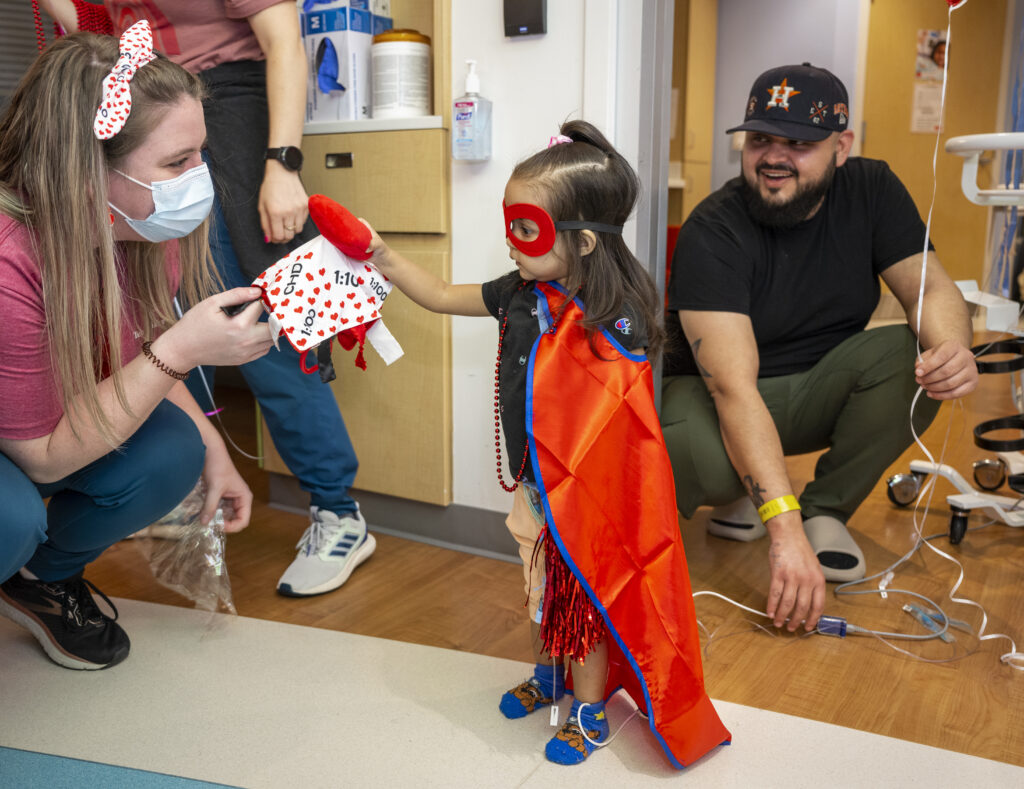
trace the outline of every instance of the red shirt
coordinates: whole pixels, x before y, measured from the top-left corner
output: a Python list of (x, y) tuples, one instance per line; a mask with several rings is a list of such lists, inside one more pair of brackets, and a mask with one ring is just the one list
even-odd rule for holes
[[(17, 440), (37, 438), (51, 434), (64, 413), (50, 358), (43, 295), (42, 277), (34, 256), (29, 232), (25, 226), (10, 217), (0, 214), (0, 437)], [(122, 364), (126, 364), (141, 352), (141, 343), (134, 321), (126, 320), (122, 324), (121, 350)], [(179, 276), (175, 242), (171, 242), (167, 257), (167, 269), (173, 292), (177, 287)]]
[(198, 73), (223, 63), (250, 60), (261, 60), (265, 57), (249, 24), (247, 18), (283, 0), (144, 0), (105, 0), (105, 5), (118, 35), (136, 22), (145, 19), (149, 21), (153, 32), (154, 48), (193, 73)]

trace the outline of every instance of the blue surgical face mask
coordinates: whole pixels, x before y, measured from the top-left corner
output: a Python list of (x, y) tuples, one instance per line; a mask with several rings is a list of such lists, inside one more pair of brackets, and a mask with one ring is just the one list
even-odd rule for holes
[(110, 207), (124, 218), (131, 229), (143, 238), (156, 243), (186, 236), (198, 227), (209, 214), (213, 203), (214, 193), (212, 181), (207, 165), (203, 163), (170, 180), (154, 181), (151, 185), (140, 181), (118, 170), (113, 171), (153, 192), (154, 212), (144, 219), (133, 219), (111, 203)]

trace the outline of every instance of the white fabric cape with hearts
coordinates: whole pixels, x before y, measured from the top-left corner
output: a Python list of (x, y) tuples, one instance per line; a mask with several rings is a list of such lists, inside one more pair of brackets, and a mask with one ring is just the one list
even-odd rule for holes
[(380, 310), (393, 285), (372, 264), (347, 257), (321, 235), (298, 248), (263, 272), (252, 284), (264, 290), (265, 303), (269, 303), (269, 322), (276, 346), (278, 337), (283, 335), (296, 350), (301, 352), (313, 348), (332, 337), (357, 327), (368, 326), (365, 337), (388, 365), (403, 355), (403, 351), (380, 318)]

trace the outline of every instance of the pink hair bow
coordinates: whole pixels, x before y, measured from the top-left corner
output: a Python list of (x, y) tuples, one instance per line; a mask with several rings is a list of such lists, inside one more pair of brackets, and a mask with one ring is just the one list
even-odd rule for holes
[(559, 135), (551, 136), (547, 148), (560, 144), (569, 143), (574, 142), (570, 137), (560, 134)]
[(153, 41), (150, 25), (147, 20), (142, 20), (129, 27), (119, 39), (119, 57), (113, 68), (104, 80), (102, 96), (94, 121), (94, 135), (102, 141), (114, 137), (123, 127), (130, 113), (132, 104), (129, 83), (138, 69), (156, 59), (153, 49)]

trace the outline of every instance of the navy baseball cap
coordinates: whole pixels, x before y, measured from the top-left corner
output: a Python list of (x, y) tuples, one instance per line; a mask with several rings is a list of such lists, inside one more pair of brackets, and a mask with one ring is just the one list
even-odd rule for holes
[(744, 124), (728, 129), (727, 134), (739, 131), (758, 132), (794, 140), (811, 141), (823, 140), (832, 133), (846, 130), (849, 122), (848, 95), (844, 84), (828, 70), (805, 63), (770, 69), (759, 76), (753, 86), (747, 102)]

